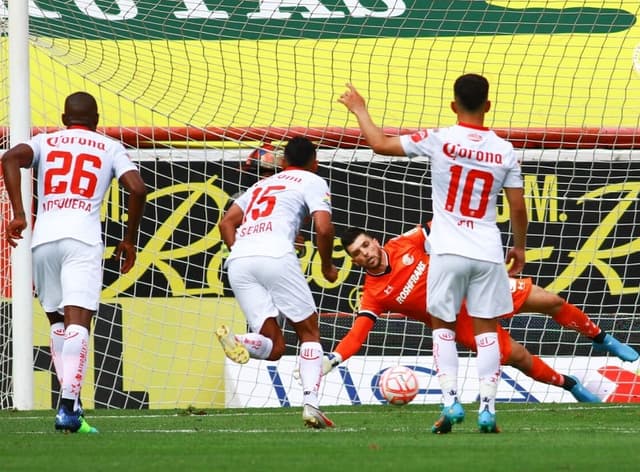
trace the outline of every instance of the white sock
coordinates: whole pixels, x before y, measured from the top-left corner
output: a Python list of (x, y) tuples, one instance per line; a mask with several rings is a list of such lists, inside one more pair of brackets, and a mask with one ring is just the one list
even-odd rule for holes
[(480, 398), (479, 412), (482, 412), (487, 406), (490, 413), (495, 414), (495, 401), (497, 393), (497, 388), (501, 373), (500, 356), (498, 337), (496, 332), (489, 332), (475, 336), (477, 348), (477, 368), (479, 380)]
[(318, 394), (322, 371), (322, 366), (323, 350), (322, 345), (318, 342), (303, 342), (300, 347), (299, 364), (300, 378), (302, 385), (304, 398), (303, 401), (304, 404), (309, 404), (317, 408), (319, 405)]
[(87, 367), (88, 357), (89, 332), (84, 326), (73, 324), (66, 327), (64, 346), (62, 352), (62, 361), (64, 370), (61, 393), (62, 399), (70, 399), (74, 400), (74, 409), (78, 409), (78, 399), (83, 382)]
[(251, 358), (258, 359), (268, 359), (271, 353), (273, 346), (273, 341), (269, 338), (257, 333), (247, 333), (241, 334), (235, 336), (237, 340), (241, 342), (247, 349)]
[(458, 390), (457, 377), (458, 379), (458, 355), (454, 331), (446, 328), (439, 328), (432, 331), (434, 361), (438, 379), (441, 387), (443, 398), (443, 406), (450, 406), (457, 400)]
[(65, 335), (64, 322), (57, 322), (50, 325), (50, 353), (57, 378), (61, 386), (62, 384), (63, 364), (62, 357)]

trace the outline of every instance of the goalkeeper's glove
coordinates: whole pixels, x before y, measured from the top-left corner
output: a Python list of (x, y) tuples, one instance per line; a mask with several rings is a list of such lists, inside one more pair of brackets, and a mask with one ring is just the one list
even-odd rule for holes
[(332, 370), (342, 362), (342, 358), (340, 354), (336, 352), (331, 352), (324, 355), (322, 362), (322, 371), (323, 375), (325, 375), (332, 371)]

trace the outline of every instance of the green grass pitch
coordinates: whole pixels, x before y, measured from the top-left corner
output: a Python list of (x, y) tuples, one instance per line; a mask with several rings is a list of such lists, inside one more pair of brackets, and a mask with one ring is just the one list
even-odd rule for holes
[(54, 411), (0, 411), (0, 471), (179, 471), (183, 472), (208, 471), (260, 472), (265, 471), (342, 471), (346, 472), (423, 471), (453, 472), (458, 471), (640, 471), (640, 404), (498, 404), (498, 422), (503, 431), (499, 434), (479, 434), (476, 427), (476, 404), (468, 404), (466, 420), (447, 435), (433, 435), (429, 429), (439, 413), (438, 405), (409, 405), (401, 407), (379, 405), (326, 407), (326, 412), (337, 425), (331, 430), (309, 430), (303, 427), (300, 408), (191, 410), (96, 410), (87, 412), (87, 420), (101, 431), (96, 435), (57, 434), (53, 429)]

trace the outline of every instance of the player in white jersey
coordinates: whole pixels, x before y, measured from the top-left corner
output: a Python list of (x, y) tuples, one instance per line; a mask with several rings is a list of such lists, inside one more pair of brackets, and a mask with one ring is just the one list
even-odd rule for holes
[(294, 243), (302, 222), (309, 216), (313, 219), (317, 247), (324, 277), (333, 283), (337, 278), (337, 270), (332, 261), (334, 229), (331, 217), (331, 199), (327, 183), (315, 173), (317, 169), (316, 148), (307, 138), (295, 137), (288, 142), (284, 150), (283, 171), (258, 181), (234, 201), (219, 223), (221, 236), (230, 251), (226, 264), (230, 285), (247, 320), (250, 332), (235, 336), (227, 325), (220, 326), (216, 333), (228, 358), (239, 363), (246, 363), (251, 358), (274, 361), (280, 359), (285, 351), (285, 340), (279, 323), (284, 316), (291, 324), (300, 342), (299, 368), (303, 391), (303, 421), (308, 427), (319, 428), (334, 426), (319, 408), (318, 392), (322, 370), (323, 349), (320, 342), (319, 321), (315, 303), (296, 254)]
[(477, 348), (477, 361), (480, 390), (478, 425), (481, 432), (498, 432), (495, 415), (495, 400), (500, 373), (500, 357), (497, 332), (498, 318), (513, 310), (500, 232), (496, 224), (496, 204), (498, 194), (503, 191), (509, 205), (514, 246), (508, 250), (506, 260), (510, 266), (509, 275), (517, 275), (524, 268), (526, 231), (528, 224), (520, 169), (512, 145), (484, 126), (484, 117), (491, 107), (488, 98), (488, 81), (478, 74), (466, 74), (456, 79), (451, 107), (457, 117), (457, 124), (448, 128), (424, 130), (410, 135), (388, 136), (373, 123), (364, 99), (351, 84), (339, 99), (357, 118), (364, 136), (375, 152), (395, 156), (427, 156), (431, 162), (433, 210), (433, 230), (430, 237), (431, 263), (427, 279), (428, 307), (433, 323), (434, 360), (443, 394), (443, 412), (432, 428), (433, 433), (451, 432), (451, 425), (464, 420), (464, 410), (458, 401), (458, 357), (455, 335), (456, 317), (464, 297), (472, 320)]
[(25, 214), (21, 192), (21, 168), (35, 168), (37, 175), (37, 210), (31, 245), (35, 291), (50, 322), (50, 345), (52, 359), (61, 388), (61, 398), (55, 426), (59, 431), (89, 433), (98, 431), (86, 423), (80, 403), (80, 392), (87, 367), (89, 335), (91, 320), (98, 307), (102, 284), (102, 262), (104, 250), (99, 207), (114, 177), (129, 191), (127, 227), (124, 238), (116, 247), (115, 258), (124, 258), (120, 272), (127, 273), (135, 264), (137, 235), (146, 199), (145, 185), (136, 167), (129, 158), (122, 144), (96, 132), (99, 115), (95, 98), (86, 92), (76, 92), (66, 97), (62, 119), (66, 129), (51, 133), (38, 134), (29, 141), (12, 147), (2, 157), (3, 176), (13, 212), (13, 218), (8, 224), (5, 237), (11, 246), (16, 247), (32, 216)]

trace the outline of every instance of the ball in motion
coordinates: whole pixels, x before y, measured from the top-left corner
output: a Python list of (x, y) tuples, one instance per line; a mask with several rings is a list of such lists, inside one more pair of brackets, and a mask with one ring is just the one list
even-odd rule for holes
[(389, 403), (395, 405), (403, 405), (412, 401), (416, 396), (419, 390), (419, 386), (417, 377), (413, 370), (405, 366), (394, 366), (385, 370), (379, 380), (379, 387), (381, 395)]
[(271, 174), (279, 170), (281, 170), (284, 153), (282, 149), (275, 147), (269, 143), (263, 143), (260, 148), (255, 149), (247, 158), (242, 167), (245, 172), (257, 173), (258, 174), (267, 173)]

